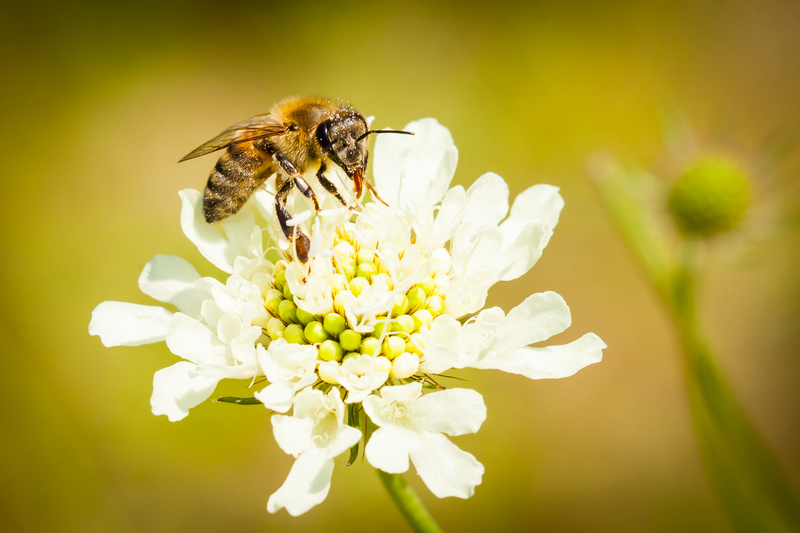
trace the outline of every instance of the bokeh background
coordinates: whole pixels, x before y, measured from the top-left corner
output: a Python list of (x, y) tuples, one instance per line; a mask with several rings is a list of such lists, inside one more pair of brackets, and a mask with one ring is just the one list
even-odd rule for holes
[[(178, 158), (234, 122), (266, 111), (273, 102), (291, 94), (318, 94), (348, 100), (383, 127), (400, 127), (411, 120), (431, 115), (450, 128), (461, 154), (455, 183), (467, 185), (487, 170), (504, 175), (514, 195), (538, 181), (559, 185), (567, 204), (554, 237), (537, 266), (522, 279), (495, 287), (488, 303), (509, 309), (533, 291), (553, 290), (563, 295), (573, 310), (573, 327), (554, 340), (565, 343), (593, 330), (609, 344), (604, 361), (564, 380), (536, 382), (498, 372), (464, 373), (485, 398), (490, 416), (478, 434), (454, 439), (486, 465), (484, 480), (471, 500), (437, 500), (409, 473), (426, 504), (448, 531), (725, 531), (731, 528), (706, 478), (695, 445), (676, 340), (668, 317), (603, 212), (584, 171), (589, 154), (607, 149), (629, 163), (662, 170), (669, 180), (661, 124), (665, 109), (680, 109), (706, 151), (724, 150), (747, 164), (758, 159), (769, 139), (800, 138), (800, 3), (789, 1), (736, 2), (624, 1), (607, 3), (385, 2), (346, 5), (335, 2), (42, 2), (36, 0), (0, 6), (3, 228), (0, 232), (0, 377), (0, 529), (12, 531), (403, 531), (407, 529), (368, 464), (337, 465), (328, 501), (299, 518), (265, 512), (266, 498), (282, 484), (293, 461), (274, 444), (267, 415), (261, 408), (204, 403), (178, 424), (149, 413), (153, 372), (175, 361), (164, 345), (107, 349), (87, 333), (90, 311), (104, 299), (152, 304), (135, 286), (141, 267), (156, 253), (182, 255), (207, 275), (217, 275), (180, 232), (178, 190), (202, 187), (215, 160), (211, 156), (177, 165)], [(790, 223), (758, 227), (746, 254), (727, 244), (713, 248), (703, 310), (724, 368), (749, 413), (795, 479), (800, 478), (800, 300), (798, 228)], [(788, 221), (797, 210), (798, 155), (794, 151), (768, 172), (757, 173), (756, 202)], [(219, 394), (244, 392), (235, 384), (220, 387)]]

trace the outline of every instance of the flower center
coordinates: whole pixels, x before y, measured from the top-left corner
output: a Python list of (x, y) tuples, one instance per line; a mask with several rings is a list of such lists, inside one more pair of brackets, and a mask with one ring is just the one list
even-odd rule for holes
[[(265, 307), (271, 316), (264, 331), (273, 341), (282, 338), (289, 343), (310, 345), (317, 349), (317, 361), (341, 363), (359, 355), (387, 358), (391, 363), (390, 376), (404, 381), (417, 374), (424, 351), (420, 331), (444, 311), (452, 262), (446, 249), (422, 250), (413, 244), (399, 246), (395, 243), (367, 242), (369, 231), (348, 222), (350, 229), (338, 228), (329, 249), (319, 252), (306, 263), (282, 260), (276, 264), (265, 299)], [(338, 384), (332, 373), (329, 366), (321, 379), (333, 384)], [(369, 380), (367, 376), (352, 376), (348, 379)]]

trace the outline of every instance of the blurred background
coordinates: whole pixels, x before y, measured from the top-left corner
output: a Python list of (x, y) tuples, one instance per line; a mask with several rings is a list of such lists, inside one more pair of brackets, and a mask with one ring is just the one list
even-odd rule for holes
[[(412, 120), (431, 115), (450, 128), (461, 155), (455, 183), (467, 186), (487, 170), (505, 176), (513, 196), (535, 182), (559, 185), (567, 205), (544, 257), (526, 277), (494, 287), (489, 303), (508, 310), (530, 293), (554, 289), (571, 305), (574, 326), (553, 340), (564, 344), (591, 330), (608, 342), (604, 360), (565, 380), (535, 381), (498, 372), (464, 373), (485, 399), (490, 415), (478, 434), (453, 439), (487, 466), (484, 480), (471, 500), (437, 499), (409, 473), (422, 498), (446, 531), (725, 531), (731, 528), (703, 472), (693, 433), (677, 343), (669, 318), (606, 217), (585, 175), (587, 156), (606, 149), (626, 162), (669, 173), (660, 122), (665, 109), (680, 109), (706, 151), (722, 150), (747, 165), (757, 160), (769, 139), (800, 137), (800, 4), (791, 1), (566, 3), (370, 2), (359, 7), (298, 1), (252, 5), (242, 2), (30, 2), (0, 6), (0, 104), (4, 227), (0, 235), (0, 348), (2, 352), (0, 435), (0, 528), (11, 531), (373, 531), (405, 531), (405, 526), (368, 464), (337, 465), (328, 500), (299, 518), (265, 512), (267, 498), (285, 479), (293, 460), (276, 447), (265, 410), (206, 402), (177, 424), (149, 413), (153, 372), (176, 361), (164, 345), (107, 349), (87, 333), (91, 310), (104, 299), (152, 304), (135, 283), (143, 265), (156, 253), (186, 257), (203, 275), (218, 275), (180, 231), (178, 190), (203, 187), (215, 157), (176, 164), (180, 157), (233, 123), (263, 112), (288, 94), (316, 94), (348, 100), (382, 127), (400, 127)], [(797, 223), (764, 227), (745, 255), (726, 244), (714, 248), (704, 296), (704, 314), (723, 367), (749, 413), (796, 481), (800, 478), (800, 293)], [(798, 155), (795, 151), (769, 172), (755, 172), (755, 202), (788, 218), (797, 213)], [(247, 394), (236, 382), (217, 389), (220, 394)]]

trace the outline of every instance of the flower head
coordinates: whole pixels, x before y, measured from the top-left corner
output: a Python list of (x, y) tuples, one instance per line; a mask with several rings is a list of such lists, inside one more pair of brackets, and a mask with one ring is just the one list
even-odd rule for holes
[[(481, 395), (469, 389), (443, 389), (435, 375), (465, 367), (498, 369), (534, 378), (564, 378), (601, 359), (604, 343), (591, 332), (565, 346), (529, 347), (567, 329), (571, 321), (563, 298), (550, 292), (532, 295), (507, 314), (498, 308), (482, 309), (491, 285), (523, 275), (534, 265), (551, 237), (564, 203), (555, 186), (537, 184), (520, 194), (509, 209), (507, 185), (497, 174), (487, 173), (467, 189), (449, 186), (459, 157), (448, 130), (431, 118), (406, 125), (416, 136), (382, 136), (376, 141), (374, 168), (376, 188), (389, 205), (371, 202), (346, 210), (324, 202), (319, 214), (299, 213), (293, 219), (311, 239), (307, 262), (298, 261), (285, 239), (273, 232), (274, 203), (268, 191), (258, 191), (244, 209), (216, 226), (204, 223), (199, 192), (183, 191), (181, 221), (184, 231), (209, 261), (229, 275), (225, 283), (199, 276), (189, 264), (176, 257), (158, 256), (146, 266), (139, 283), (144, 293), (179, 309), (174, 313), (163, 308), (107, 301), (95, 309), (89, 329), (108, 346), (140, 344), (165, 340), (170, 350), (185, 360), (155, 374), (152, 411), (177, 421), (210, 395), (221, 378), (256, 380), (263, 375), (269, 383), (253, 396), (278, 414), (271, 417), (278, 445), (297, 459), (285, 483), (269, 500), (270, 513), (284, 507), (295, 516), (323, 501), (328, 491), (334, 458), (359, 442), (362, 428), (377, 427), (366, 444), (365, 457), (374, 466), (387, 472), (406, 472), (410, 461), (436, 496), (470, 497), (481, 480), (484, 467), (471, 455), (452, 444), (447, 437), (477, 432), (487, 413)], [(263, 242), (266, 232), (281, 259), (269, 262)], [(302, 206), (300, 197), (290, 207)]]

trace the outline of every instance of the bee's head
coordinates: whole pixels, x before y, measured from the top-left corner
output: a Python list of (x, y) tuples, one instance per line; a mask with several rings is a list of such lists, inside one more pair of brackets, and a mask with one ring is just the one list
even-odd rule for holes
[(367, 139), (371, 133), (397, 133), (413, 135), (411, 132), (391, 130), (369, 130), (366, 120), (360, 113), (353, 111), (336, 116), (321, 123), (317, 128), (315, 133), (316, 139), (325, 155), (341, 168), (354, 181), (357, 198), (361, 197), (362, 190), (361, 181), (366, 172), (368, 158)]
[(352, 178), (354, 173), (359, 169), (362, 173), (366, 170), (367, 156), (367, 134), (368, 128), (365, 118), (357, 113), (351, 114), (347, 113), (322, 122), (316, 129), (316, 138), (323, 152), (335, 163), (339, 166)]

